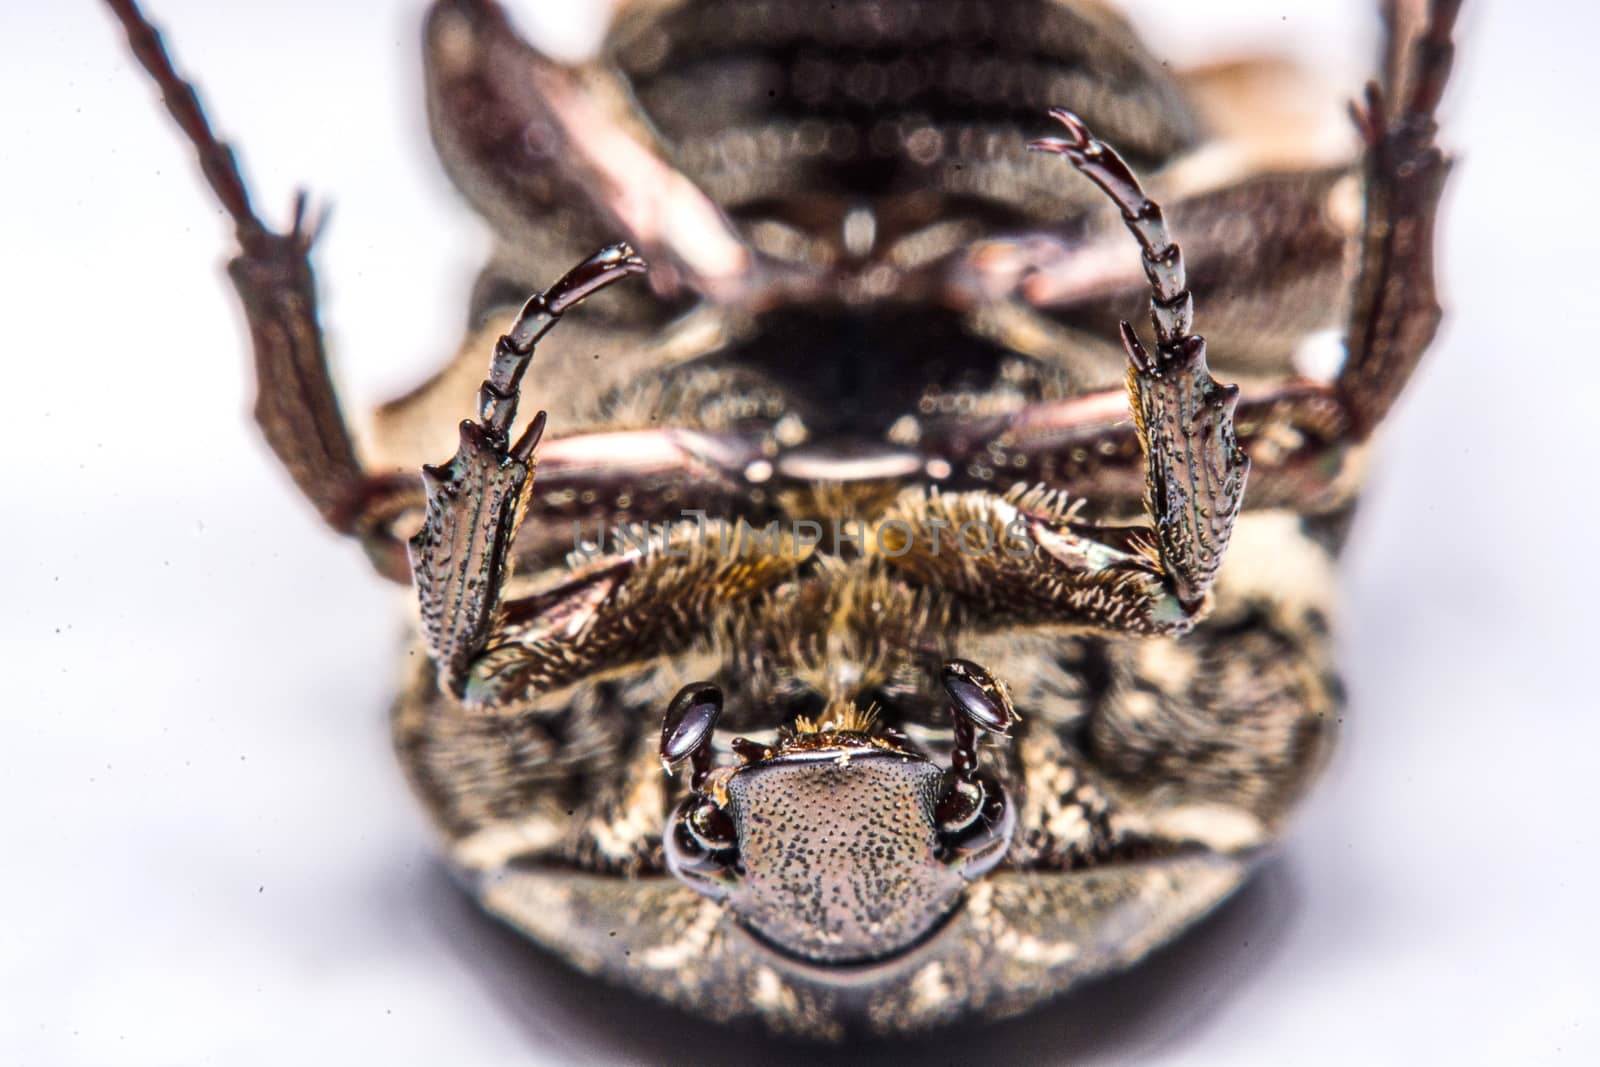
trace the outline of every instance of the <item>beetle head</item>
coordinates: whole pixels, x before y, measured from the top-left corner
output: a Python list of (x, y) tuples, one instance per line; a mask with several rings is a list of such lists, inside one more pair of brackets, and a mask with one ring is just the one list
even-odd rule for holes
[(1016, 820), (1012, 806), (996, 778), (977, 769), (977, 733), (1005, 734), (1017, 719), (1002, 685), (974, 664), (955, 659), (942, 669), (954, 716), (953, 765), (943, 770), (893, 731), (875, 730), (871, 718), (846, 707), (816, 723), (801, 719), (771, 747), (740, 738), (732, 742), (740, 764), (710, 769), (712, 734), (723, 705), (720, 689), (702, 682), (685, 687), (668, 707), (660, 749), (664, 765), (692, 764), (691, 792), (668, 821), (663, 850), (672, 873), (696, 891), (727, 904), (745, 926), (781, 950), (816, 963), (849, 963), (891, 955), (916, 943), (957, 907), (964, 885), (988, 872), (1005, 856)]

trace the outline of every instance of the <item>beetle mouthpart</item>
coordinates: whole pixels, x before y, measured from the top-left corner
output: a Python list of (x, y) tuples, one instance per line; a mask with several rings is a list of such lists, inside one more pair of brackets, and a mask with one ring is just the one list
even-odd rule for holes
[(869, 716), (839, 713), (815, 723), (800, 721), (772, 746), (737, 738), (738, 765), (710, 770), (712, 735), (723, 705), (722, 691), (705, 682), (685, 686), (670, 704), (663, 726), (659, 751), (664, 767), (692, 763), (692, 793), (674, 808), (662, 843), (666, 864), (674, 877), (696, 892), (727, 904), (740, 923), (773, 948), (816, 964), (854, 964), (895, 955), (920, 943), (959, 906), (965, 887), (997, 866), (1008, 851), (1017, 817), (999, 779), (978, 769), (978, 734), (1006, 735), (1018, 719), (1003, 683), (977, 664), (954, 659), (943, 666), (942, 680), (952, 705), (954, 739), (950, 769), (942, 770), (901, 738), (847, 727), (870, 727)]

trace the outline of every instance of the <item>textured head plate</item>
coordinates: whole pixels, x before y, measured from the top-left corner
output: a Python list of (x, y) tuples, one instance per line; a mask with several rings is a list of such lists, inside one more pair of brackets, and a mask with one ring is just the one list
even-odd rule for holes
[(940, 769), (921, 758), (879, 750), (811, 751), (747, 767), (729, 780), (728, 791), (744, 873), (729, 902), (745, 924), (781, 948), (814, 961), (845, 962), (884, 956), (900, 951), (925, 934), (954, 908), (964, 882), (939, 856), (933, 813), (941, 777)]

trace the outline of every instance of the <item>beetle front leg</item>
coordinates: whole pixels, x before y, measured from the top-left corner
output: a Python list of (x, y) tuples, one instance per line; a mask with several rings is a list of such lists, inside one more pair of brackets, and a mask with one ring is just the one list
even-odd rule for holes
[(1069, 138), (1038, 141), (1030, 147), (1062, 155), (1113, 199), (1141, 249), (1144, 269), (1151, 288), (1151, 317), (1158, 341), (1153, 355), (1146, 351), (1128, 322), (1121, 323), (1121, 340), (1131, 362), (1127, 378), (1135, 422), (1147, 468), (1146, 509), (1154, 523), (1161, 565), (1179, 602), (1190, 615), (1199, 610), (1214, 579), (1242, 502), (1250, 463), (1234, 437), (1233, 416), (1240, 392), (1236, 386), (1217, 383), (1208, 372), (1205, 340), (1192, 332), (1194, 300), (1187, 286), (1182, 250), (1169, 234), (1160, 205), (1145, 196), (1133, 173), (1113, 149), (1094, 138), (1076, 116), (1057, 108), (1050, 113), (1068, 130)]
[[(958, 595), (974, 623), (1058, 622), (1117, 632), (1146, 633), (1180, 632), (1192, 626), (1204, 609), (1242, 502), (1250, 462), (1236, 441), (1232, 420), (1239, 389), (1216, 382), (1208, 372), (1204, 339), (1192, 333), (1193, 307), (1181, 250), (1168, 232), (1160, 206), (1146, 196), (1124, 161), (1069, 112), (1055, 111), (1071, 138), (1036, 142), (1032, 147), (1062, 155), (1112, 197), (1142, 250), (1157, 343), (1153, 354), (1145, 349), (1128, 323), (1121, 323), (1121, 338), (1130, 362), (1126, 384), (1146, 471), (1145, 507), (1154, 529), (1097, 527), (1077, 521), (1055, 493), (911, 495), (884, 519), (877, 542), (891, 565)], [(956, 531), (941, 553), (938, 529)]]
[(546, 419), (541, 411), (514, 442), (511, 437), (521, 386), (538, 342), (567, 309), (598, 290), (646, 267), (625, 243), (602, 250), (528, 302), (508, 333), (497, 342), (489, 376), (479, 391), (479, 418), (461, 423), (459, 451), (447, 465), (423, 467), (426, 501), (423, 527), (409, 542), (424, 641), (437, 669), (440, 686), (474, 710), (508, 715), (524, 711), (537, 696), (604, 670), (620, 668), (660, 650), (722, 605), (758, 593), (790, 575), (811, 549), (778, 532), (753, 554), (718, 521), (664, 530), (656, 537), (640, 529), (636, 546), (601, 557), (555, 585), (503, 603), (502, 592), (511, 575), (512, 545), (529, 507), (537, 449)]
[(423, 526), (409, 543), (413, 577), (419, 596), (424, 637), (446, 687), (459, 694), (470, 666), (486, 646), (495, 623), (501, 589), (509, 573), (509, 550), (528, 505), (536, 449), (546, 418), (541, 410), (514, 444), (510, 439), (522, 381), (538, 343), (565, 311), (588, 295), (646, 267), (625, 244), (606, 248), (573, 269), (548, 290), (531, 298), (508, 331), (496, 344), (488, 376), (479, 391), (479, 418), (461, 423), (459, 451), (447, 465), (423, 467), (426, 502)]

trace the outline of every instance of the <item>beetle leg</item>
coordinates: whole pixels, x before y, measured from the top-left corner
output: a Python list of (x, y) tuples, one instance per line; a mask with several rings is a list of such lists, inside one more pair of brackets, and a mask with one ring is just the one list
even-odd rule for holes
[[(1188, 630), (1203, 611), (1242, 501), (1250, 463), (1235, 439), (1232, 419), (1240, 390), (1217, 382), (1208, 373), (1204, 340), (1191, 332), (1194, 299), (1187, 288), (1182, 252), (1169, 235), (1160, 206), (1145, 196), (1131, 171), (1112, 149), (1093, 138), (1075, 115), (1053, 110), (1071, 139), (1040, 141), (1033, 147), (1062, 155), (1109, 194), (1142, 248), (1157, 344), (1148, 352), (1125, 321), (1120, 332), (1128, 356), (1127, 391), (1145, 469), (1145, 509), (1155, 529), (1106, 529), (1079, 523), (1057, 493), (1016, 491), (1003, 498), (987, 491), (928, 496), (915, 489), (884, 517), (875, 542), (889, 564), (959, 596), (973, 620), (987, 623), (1060, 622), (1116, 632), (1164, 633)], [(941, 551), (939, 529), (955, 531)]]
[[(1354, 166), (1322, 166), (1256, 175), (1219, 185), (1176, 184), (1163, 206), (1170, 225), (1185, 234), (1188, 284), (1206, 308), (1207, 337), (1229, 368), (1257, 375), (1292, 373), (1293, 353), (1307, 335), (1342, 323), (1348, 298), (1347, 255), (1359, 225), (1354, 208)], [(1086, 230), (992, 237), (975, 243), (951, 263), (949, 299), (972, 305), (973, 328), (1041, 359), (1064, 359), (1093, 385), (1107, 380), (1121, 364), (1122, 354), (1097, 339), (1148, 283), (1140, 267), (1125, 254), (1126, 237), (1113, 219), (1095, 219)], [(1020, 319), (1023, 328), (1005, 332), (989, 326), (998, 315)], [(1031, 340), (1042, 331), (1049, 344)]]
[(1346, 337), (1346, 359), (1335, 386), (1349, 413), (1352, 437), (1365, 438), (1386, 415), (1433, 337), (1441, 315), (1436, 296), (1433, 257), (1435, 215), (1449, 164), (1437, 146), (1435, 113), (1454, 57), (1451, 35), (1461, 0), (1431, 0), (1424, 25), (1413, 35), (1402, 23), (1399, 2), (1386, 4), (1388, 62), (1383, 85), (1369, 83), (1365, 104), (1351, 108), (1365, 145), (1366, 212), (1362, 235), (1360, 269)]
[(435, 652), (443, 683), (471, 709), (499, 714), (523, 713), (539, 696), (583, 680), (600, 671), (611, 672), (684, 647), (693, 637), (715, 630), (710, 621), (730, 605), (750, 599), (791, 577), (810, 555), (813, 546), (781, 530), (752, 540), (749, 527), (735, 528), (718, 520), (637, 530), (642, 545), (595, 561), (555, 586), (505, 602), (493, 624), (480, 632), (474, 653), (457, 640), (453, 662)]
[(1182, 251), (1171, 238), (1161, 206), (1146, 196), (1129, 167), (1110, 146), (1094, 138), (1077, 116), (1059, 107), (1049, 113), (1067, 129), (1068, 139), (1050, 138), (1031, 142), (1030, 149), (1062, 155), (1105, 192), (1122, 212), (1123, 222), (1142, 248), (1144, 273), (1151, 290), (1151, 313), (1159, 349), (1183, 344), (1190, 334), (1193, 316), (1193, 297), (1189, 291)]
[(810, 550), (785, 534), (763, 539), (764, 551), (750, 553), (748, 543), (733, 543), (722, 523), (680, 524), (659, 533), (640, 531), (635, 546), (603, 557), (550, 588), (502, 603), (501, 595), (511, 575), (513, 542), (530, 505), (536, 450), (546, 422), (541, 411), (514, 442), (511, 437), (522, 382), (538, 342), (573, 304), (645, 266), (624, 244), (598, 252), (528, 303), (510, 330), (496, 345), (489, 376), (479, 391), (479, 418), (461, 423), (459, 451), (447, 465), (423, 467), (426, 503), (423, 527), (410, 541), (413, 575), (420, 602), (423, 635), (443, 687), (474, 709), (507, 712), (524, 710), (536, 695), (580, 680), (599, 668), (611, 669), (646, 656), (699, 623), (719, 605), (756, 593), (791, 573)]
[[(1382, 88), (1368, 89), (1368, 103), (1355, 111), (1364, 142), (1365, 210), (1360, 229), (1359, 274), (1348, 318), (1345, 363), (1333, 381), (1290, 379), (1247, 390), (1236, 411), (1237, 434), (1253, 461), (1248, 507), (1289, 506), (1318, 513), (1345, 507), (1359, 479), (1361, 445), (1391, 407), (1430, 342), (1439, 320), (1433, 265), (1434, 216), (1449, 165), (1435, 144), (1435, 113), (1452, 62), (1451, 34), (1460, 0), (1397, 0), (1386, 5), (1386, 56)], [(945, 487), (970, 491), (1001, 479), (1067, 487), (1096, 507), (1127, 515), (1143, 481), (1136, 429), (1124, 422), (1119, 397), (1109, 391), (1031, 406), (1011, 417), (981, 425), (962, 419), (924, 428), (923, 448), (952, 468)], [(1054, 285), (1049, 256), (1018, 265), (1000, 261), (1000, 284)]]
[(509, 436), (516, 418), (522, 380), (539, 341), (556, 323), (566, 309), (597, 290), (645, 267), (625, 244), (606, 248), (570, 271), (551, 288), (530, 298), (508, 332), (496, 343), (488, 375), (478, 392), (478, 419), (461, 422), (459, 451), (447, 466), (423, 466), (426, 503), (423, 527), (410, 541), (413, 576), (419, 595), (424, 634), (434, 659), (453, 689), (486, 643), (495, 624), (502, 584), (509, 575), (509, 549), (527, 509), (535, 451), (545, 426), (545, 413), (539, 412), (513, 444)]
[(1233, 416), (1240, 392), (1236, 386), (1217, 383), (1208, 372), (1204, 339), (1192, 333), (1193, 297), (1188, 289), (1182, 251), (1169, 234), (1160, 205), (1145, 196), (1135, 177), (1114, 150), (1095, 139), (1075, 116), (1059, 109), (1052, 112), (1068, 131), (1070, 139), (1037, 142), (1035, 148), (1061, 154), (1112, 198), (1142, 250), (1142, 261), (1151, 289), (1151, 316), (1156, 336), (1155, 351), (1147, 352), (1129, 323), (1121, 323), (1121, 338), (1130, 361), (1127, 380), (1136, 431), (1146, 463), (1146, 509), (1155, 526), (1156, 557), (1167, 587), (1188, 617), (1199, 612), (1220, 564), (1242, 501), (1250, 463), (1234, 437)]
[(410, 481), (368, 475), (344, 421), (328, 369), (309, 254), (321, 221), (310, 218), (304, 193), (298, 195), (288, 232), (270, 230), (254, 212), (232, 148), (213, 133), (193, 86), (176, 72), (159, 33), (132, 0), (107, 0), (126, 30), (133, 54), (155, 81), (170, 114), (193, 146), (206, 181), (233, 222), (240, 251), (229, 264), (229, 274), (243, 304), (253, 343), (258, 386), (254, 414), (269, 444), (304, 495), (335, 530), (361, 539), (379, 572), (400, 582), (408, 579), (403, 545), (390, 528), (415, 493)]
[[(938, 483), (943, 491), (1005, 490), (1017, 484), (1061, 487), (1098, 514), (1131, 521), (1143, 510), (1148, 468), (1124, 390), (1106, 390), (1066, 399), (1038, 402), (1006, 415), (983, 418), (945, 417), (924, 426), (920, 446), (928, 464), (950, 470)], [(1328, 384), (1303, 380), (1243, 388), (1234, 418), (1237, 439), (1252, 461), (1244, 508), (1290, 507), (1321, 514), (1345, 506), (1358, 483), (1360, 448), (1345, 435), (1349, 424), (1340, 400)]]
[(1237, 386), (1217, 383), (1208, 372), (1205, 340), (1192, 332), (1193, 308), (1181, 248), (1170, 236), (1160, 205), (1145, 196), (1134, 175), (1113, 149), (1096, 140), (1076, 117), (1059, 109), (1051, 113), (1065, 126), (1071, 138), (1038, 142), (1036, 148), (1061, 154), (1110, 196), (1122, 211), (1125, 224), (1141, 246), (1143, 266), (1151, 288), (1151, 315), (1157, 342), (1153, 353), (1146, 351), (1129, 323), (1121, 323), (1121, 338), (1131, 363), (1127, 378), (1136, 430), (1146, 462), (1146, 509), (1154, 523), (1159, 560), (1173, 594), (1190, 615), (1199, 610), (1219, 567), (1242, 501), (1250, 462), (1234, 437), (1233, 414), (1240, 394)]

